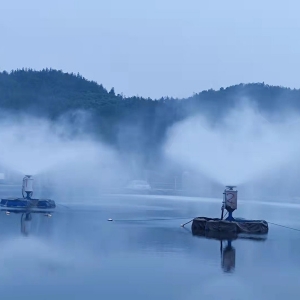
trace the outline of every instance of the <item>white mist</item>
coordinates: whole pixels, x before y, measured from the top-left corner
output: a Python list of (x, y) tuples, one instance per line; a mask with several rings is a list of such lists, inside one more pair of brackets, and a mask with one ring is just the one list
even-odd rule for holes
[(164, 150), (167, 157), (187, 168), (196, 171), (202, 172), (212, 179), (223, 185), (238, 185), (246, 183), (264, 175), (271, 174), (278, 169), (293, 163), (299, 162), (300, 152), (300, 141), (299, 137), (300, 127), (300, 123), (294, 120), (299, 120), (300, 116), (291, 114), (278, 121), (269, 122), (253, 107), (249, 105), (245, 105), (235, 109), (232, 109), (224, 119), (220, 120), (217, 125), (212, 125), (201, 115), (195, 116), (176, 124), (170, 129)]

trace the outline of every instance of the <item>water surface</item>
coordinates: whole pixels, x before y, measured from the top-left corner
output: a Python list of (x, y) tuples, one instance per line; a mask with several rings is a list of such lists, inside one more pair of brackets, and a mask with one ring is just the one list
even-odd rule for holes
[[(0, 256), (1, 294), (3, 299), (53, 299), (58, 296), (62, 299), (185, 299), (237, 299), (300, 299), (300, 232), (271, 225), (267, 239), (263, 241), (240, 239), (232, 241), (232, 248), (227, 247), (227, 241), (221, 241), (193, 236), (190, 230), (190, 223), (184, 229), (179, 225), (196, 216), (219, 217), (221, 204), (219, 199), (206, 199), (182, 197), (113, 195), (96, 198), (80, 199), (62, 199), (58, 208), (50, 219), (42, 214), (34, 214), (31, 221), (21, 222), (21, 214), (0, 214), (1, 238)], [(275, 204), (240, 201), (236, 216), (248, 218), (265, 219), (274, 223), (300, 228), (300, 206), (296, 204), (279, 206)], [(227, 257), (224, 266), (224, 250)], [(109, 217), (115, 221), (108, 222)]]

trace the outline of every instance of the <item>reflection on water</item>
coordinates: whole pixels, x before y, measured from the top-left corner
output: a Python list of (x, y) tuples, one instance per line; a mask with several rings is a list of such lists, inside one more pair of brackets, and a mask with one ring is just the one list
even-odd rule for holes
[[(215, 232), (211, 231), (194, 231), (192, 226), (192, 235), (208, 239), (214, 239), (220, 241), (221, 262), (222, 268), (225, 273), (233, 273), (235, 269), (236, 259), (236, 250), (233, 246), (233, 241), (239, 238), (248, 240), (257, 241), (264, 241), (267, 239), (267, 235), (242, 234), (239, 235), (236, 233)], [(224, 241), (226, 241), (225, 248), (224, 245)]]
[(21, 231), (23, 235), (28, 236), (30, 229), (30, 228), (32, 217), (31, 213), (26, 212), (21, 214)]
[(228, 240), (225, 248), (223, 251), (223, 243), (221, 240), (221, 245), (222, 263), (222, 267), (225, 273), (226, 272), (233, 272), (235, 268), (235, 260), (236, 252), (234, 247), (232, 247), (232, 241), (230, 240)]
[(32, 219), (33, 215), (38, 215), (36, 214), (42, 215), (46, 217), (51, 217), (52, 215), (48, 213), (38, 212), (31, 212), (26, 211), (22, 212), (19, 212), (21, 216), (21, 232), (24, 236), (28, 236), (30, 233)]
[[(182, 228), (180, 224), (186, 222), (177, 218), (185, 216), (187, 221), (198, 214), (214, 217), (219, 210), (219, 204), (185, 199), (175, 201), (157, 197), (122, 197), (114, 196), (100, 199), (89, 205), (78, 205), (66, 204), (69, 208), (59, 206), (50, 218), (42, 213), (23, 212), (18, 214), (2, 212), (0, 216), (0, 233), (1, 237), (0, 258), (0, 286), (3, 299), (20, 299), (25, 297), (31, 300), (40, 299), (99, 299), (103, 298), (116, 299), (159, 299), (188, 300), (200, 298), (219, 299), (263, 299), (269, 300), (285, 298), (290, 299), (299, 299), (300, 295), (298, 280), (300, 276), (300, 233), (271, 226), (267, 237), (261, 236), (215, 236), (210, 233), (200, 236), (193, 235), (190, 227)], [(296, 209), (248, 204), (244, 206), (240, 205), (239, 212), (242, 217), (261, 218), (286, 225), (300, 228), (300, 211)], [(115, 221), (108, 222), (109, 217)]]
[(12, 215), (10, 214), (15, 214), (20, 217), (21, 232), (23, 236), (28, 236), (30, 233), (33, 216), (37, 217), (37, 215), (46, 217), (48, 218), (53, 216), (48, 212), (36, 212), (28, 210), (16, 210), (18, 211), (12, 210), (3, 209), (0, 211), (5, 212), (5, 214), (8, 216)]

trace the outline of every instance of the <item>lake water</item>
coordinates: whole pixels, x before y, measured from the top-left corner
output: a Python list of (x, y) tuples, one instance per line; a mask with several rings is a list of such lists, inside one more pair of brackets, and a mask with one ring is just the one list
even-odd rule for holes
[[(82, 204), (76, 199), (63, 199), (56, 211), (50, 218), (40, 214), (33, 214), (31, 221), (21, 222), (21, 214), (12, 214), (8, 216), (2, 212), (0, 217), (1, 239), (0, 255), (1, 295), (3, 299), (163, 299), (218, 299), (300, 299), (300, 232), (276, 226), (270, 224), (268, 238), (264, 242), (240, 238), (231, 242), (232, 249), (227, 247), (227, 241), (221, 241), (192, 236), (190, 223), (184, 229), (179, 225), (196, 216), (220, 217), (221, 199), (208, 199), (181, 197), (113, 195), (98, 198), (82, 199)], [(300, 204), (261, 203), (248, 201), (239, 201), (235, 215), (240, 217), (261, 219), (300, 229)], [(228, 263), (221, 262), (226, 254)], [(115, 221), (108, 222), (109, 217)]]

